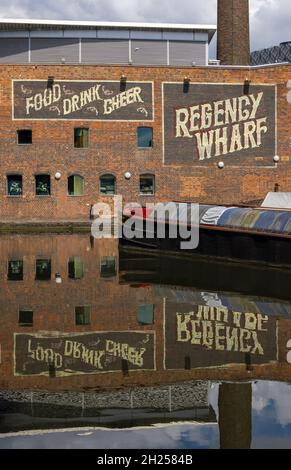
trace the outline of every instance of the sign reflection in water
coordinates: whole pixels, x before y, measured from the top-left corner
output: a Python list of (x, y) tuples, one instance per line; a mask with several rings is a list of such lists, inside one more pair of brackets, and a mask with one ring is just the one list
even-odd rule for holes
[(126, 361), (127, 367), (131, 370), (154, 370), (154, 333), (131, 332), (116, 332), (106, 333), (102, 332), (78, 334), (72, 334), (53, 336), (15, 334), (15, 375), (49, 375), (53, 369), (61, 376), (84, 374), (92, 374), (100, 372), (121, 371), (123, 366), (123, 361)]
[(165, 364), (167, 369), (184, 369), (188, 360), (189, 368), (202, 367), (212, 367), (230, 364), (243, 364), (248, 361), (254, 364), (265, 364), (271, 361), (277, 361), (277, 322), (275, 318), (260, 314), (246, 313), (231, 311), (224, 307), (213, 307), (189, 304), (166, 302), (165, 317)]
[[(84, 234), (67, 236), (5, 236), (0, 239), (0, 295), (1, 299), (0, 334), (1, 352), (0, 377), (0, 414), (6, 419), (1, 421), (0, 432), (21, 429), (20, 422), (12, 421), (16, 413), (24, 413), (27, 430), (40, 425), (38, 419), (45, 419), (41, 426), (51, 428), (58, 422), (58, 426), (68, 426), (72, 418), (78, 417), (81, 426), (91, 423), (107, 426), (135, 426), (178, 421), (204, 422), (220, 428), (221, 446), (250, 446), (253, 441), (254, 425), (251, 419), (251, 386), (247, 383), (217, 386), (216, 406), (212, 398), (214, 381), (248, 382), (257, 378), (291, 381), (291, 370), (287, 358), (291, 328), (290, 271), (258, 271), (224, 264), (151, 255), (119, 250), (116, 240), (94, 241)], [(50, 259), (52, 276), (40, 283), (35, 279), (36, 259)], [(8, 259), (23, 260), (23, 275), (21, 280), (8, 278)], [(90, 313), (83, 322), (77, 321), (76, 310), (82, 306), (90, 307)], [(82, 275), (72, 275), (72, 258), (82, 259)], [(104, 257), (117, 262), (109, 277), (104, 275)], [(18, 313), (30, 311), (30, 322), (18, 322)], [(61, 274), (62, 284), (55, 284), (54, 272)], [(209, 438), (205, 438), (204, 445), (211, 446)], [(154, 445), (162, 446), (163, 442), (157, 439)], [(268, 400), (276, 393), (272, 388)], [(125, 373), (124, 362), (128, 365)]]

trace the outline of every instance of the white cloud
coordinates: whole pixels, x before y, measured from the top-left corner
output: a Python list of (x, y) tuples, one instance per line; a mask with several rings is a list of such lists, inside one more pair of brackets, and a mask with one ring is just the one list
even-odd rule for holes
[(259, 413), (263, 412), (264, 409), (272, 402), (275, 409), (275, 414), (277, 422), (282, 426), (286, 426), (291, 424), (291, 411), (290, 402), (291, 392), (291, 388), (290, 384), (275, 382), (259, 382), (253, 385), (253, 409)]
[[(263, 416), (266, 409), (272, 402), (274, 407), (276, 421), (282, 426), (286, 426), (291, 424), (291, 409), (290, 405), (291, 395), (291, 388), (290, 384), (278, 382), (266, 381), (259, 381), (252, 384), (252, 410)], [(219, 383), (212, 383), (209, 392), (209, 402), (216, 413), (217, 419), (219, 419), (218, 399), (219, 393)]]
[(256, 49), (259, 48), (269, 47), (285, 41), (291, 41), (291, 4), (290, 0), (250, 0), (257, 7), (252, 11), (251, 32), (252, 41)]

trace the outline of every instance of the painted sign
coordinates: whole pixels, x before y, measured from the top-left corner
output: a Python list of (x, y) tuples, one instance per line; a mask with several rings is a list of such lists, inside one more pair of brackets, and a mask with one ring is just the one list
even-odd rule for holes
[(278, 336), (279, 358), (279, 362), (283, 364), (290, 364), (291, 366), (291, 323), (290, 316), (288, 317), (280, 318), (278, 325)]
[(163, 83), (164, 153), (164, 163), (169, 164), (184, 164), (195, 163), (201, 165), (213, 164), (213, 161), (227, 160), (229, 164), (239, 165), (243, 162), (254, 165), (259, 164), (264, 164), (264, 158), (270, 157), (273, 164), (273, 158), (276, 154), (276, 87), (272, 85), (249, 85), (247, 90), (241, 85), (218, 84), (204, 83), (189, 84), (186, 88), (180, 83)]
[(36, 375), (49, 375), (54, 372), (59, 376), (65, 376), (120, 371), (125, 367), (129, 370), (155, 370), (155, 334), (140, 332), (97, 332), (99, 333), (47, 335), (15, 334), (15, 375), (25, 376)]
[(165, 369), (185, 369), (185, 364), (192, 368), (214, 367), (230, 364), (244, 364), (249, 367), (253, 364), (264, 364), (277, 360), (277, 319), (262, 314), (246, 313), (231, 311), (223, 307), (212, 307), (199, 305), (179, 304), (171, 302), (166, 302), (165, 329)]
[(153, 121), (153, 88), (151, 82), (90, 81), (55, 81), (35, 80), (31, 81), (13, 80), (13, 119), (30, 120), (73, 120), (148, 121)]

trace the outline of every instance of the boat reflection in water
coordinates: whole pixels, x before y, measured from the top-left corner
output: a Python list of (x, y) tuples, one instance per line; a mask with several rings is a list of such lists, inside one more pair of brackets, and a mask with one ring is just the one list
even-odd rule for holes
[[(185, 259), (119, 247), (116, 240), (94, 240), (85, 235), (31, 236), (2, 236), (0, 240), (0, 336), (1, 352), (0, 375), (0, 447), (18, 446), (31, 447), (107, 447), (110, 441), (114, 447), (185, 448), (200, 447), (245, 448), (260, 446), (272, 447), (271, 440), (285, 447), (291, 447), (290, 391), (291, 367), (287, 360), (287, 344), (291, 336), (290, 270), (264, 269), (206, 260)], [(57, 430), (74, 428), (61, 433)]]

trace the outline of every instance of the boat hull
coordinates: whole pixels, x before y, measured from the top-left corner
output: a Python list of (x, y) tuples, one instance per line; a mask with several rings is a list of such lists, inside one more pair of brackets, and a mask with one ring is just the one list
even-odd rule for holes
[(154, 234), (149, 239), (145, 221), (144, 222), (142, 231), (137, 232), (135, 237), (131, 239), (123, 237), (120, 243), (124, 246), (132, 246), (149, 250), (167, 252), (173, 252), (182, 254), (186, 256), (190, 254), (200, 256), (242, 262), (257, 263), (291, 268), (291, 237), (287, 235), (276, 234), (261, 232), (254, 232), (207, 226), (200, 226), (199, 235), (199, 243), (197, 248), (188, 250), (181, 249), (181, 242), (185, 241), (179, 236), (176, 238), (170, 238), (169, 223), (166, 227), (166, 234), (165, 238), (157, 238), (157, 226), (155, 222)]

